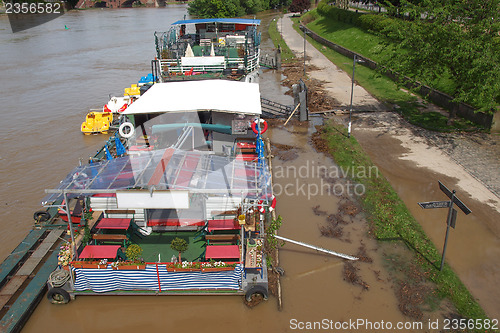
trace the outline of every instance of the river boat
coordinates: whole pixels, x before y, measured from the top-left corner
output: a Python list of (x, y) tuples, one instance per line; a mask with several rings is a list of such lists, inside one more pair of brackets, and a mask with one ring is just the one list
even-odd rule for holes
[[(117, 153), (93, 156), (89, 163), (78, 166), (65, 177), (57, 188), (48, 190), (43, 202), (47, 209), (59, 209), (59, 213), (44, 224), (55, 224), (65, 212), (70, 237), (59, 251), (59, 267), (49, 276), (47, 297), (53, 303), (66, 303), (78, 295), (170, 295), (174, 294), (217, 295), (244, 295), (249, 300), (256, 294), (268, 296), (267, 261), (264, 249), (264, 225), (269, 222), (275, 200), (272, 194), (271, 177), (265, 157), (262, 135), (268, 125), (261, 118), (259, 84), (229, 80), (192, 80), (153, 84), (144, 94), (121, 113), (124, 120), (114, 140), (118, 140)], [(76, 200), (83, 203), (79, 229), (71, 222)]]
[(155, 42), (157, 54), (153, 66), (160, 82), (214, 78), (234, 80), (240, 80), (248, 82), (257, 82), (258, 76), (261, 34), (256, 30), (260, 24), (260, 20), (252, 19), (217, 18), (213, 19), (201, 19), (181, 20), (174, 23), (168, 32), (155, 32)]
[(86, 119), (81, 125), (81, 132), (86, 135), (94, 134), (98, 133), (107, 134), (110, 128), (110, 126), (113, 121), (113, 117), (112, 113), (108, 112), (103, 112), (91, 111), (86, 115)]

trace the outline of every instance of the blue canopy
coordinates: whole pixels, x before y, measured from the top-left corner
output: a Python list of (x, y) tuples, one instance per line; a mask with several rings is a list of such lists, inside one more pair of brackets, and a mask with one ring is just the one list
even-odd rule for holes
[(229, 18), (214, 18), (210, 19), (197, 19), (183, 20), (179, 20), (171, 25), (192, 24), (214, 23), (233, 24), (256, 25), (260, 25), (261, 20), (257, 19), (249, 19)]

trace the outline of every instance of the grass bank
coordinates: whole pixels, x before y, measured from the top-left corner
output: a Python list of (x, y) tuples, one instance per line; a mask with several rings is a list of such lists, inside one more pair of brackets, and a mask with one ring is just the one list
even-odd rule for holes
[[(381, 174), (371, 173), (366, 177), (352, 179), (357, 182), (364, 185), (366, 190), (361, 202), (370, 222), (373, 235), (378, 241), (395, 241), (404, 243), (414, 254), (414, 264), (421, 269), (424, 276), (435, 284), (438, 299), (448, 298), (453, 304), (460, 315), (467, 319), (487, 319), (486, 314), (450, 267), (446, 263), (442, 272), (439, 271), (441, 256), (439, 252), (389, 183)], [(322, 127), (319, 133), (322, 139), (326, 141), (328, 150), (340, 168), (345, 169), (349, 168), (372, 170), (375, 166), (354, 137), (347, 138), (347, 131), (344, 126), (330, 121)]]
[(288, 63), (295, 60), (295, 56), (283, 39), (280, 33), (277, 28), (277, 19), (273, 19), (270, 24), (269, 27), (268, 32), (273, 43), (276, 48), (280, 47), (281, 51), (282, 63)]
[[(395, 82), (375, 71), (358, 64), (355, 71), (355, 81), (362, 86), (372, 95), (390, 108), (395, 108), (408, 122), (426, 129), (443, 132), (460, 131), (475, 131), (479, 129), (477, 125), (465, 119), (459, 117), (455, 118), (452, 124), (448, 124), (448, 117), (438, 112), (430, 112), (423, 109), (426, 104), (424, 100), (420, 99), (399, 87)], [(382, 49), (383, 40), (379, 37), (346, 23), (327, 20), (314, 10), (307, 13), (303, 19), (308, 22), (307, 27), (322, 37), (332, 41), (376, 61), (383, 53)], [(331, 62), (351, 76), (352, 72), (352, 59), (342, 55), (307, 36), (308, 41), (328, 58)], [(299, 18), (292, 18), (295, 30), (301, 33), (299, 27)]]

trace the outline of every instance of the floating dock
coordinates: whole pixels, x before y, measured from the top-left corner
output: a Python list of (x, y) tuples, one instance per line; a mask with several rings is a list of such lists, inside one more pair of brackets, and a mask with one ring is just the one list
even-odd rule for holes
[[(37, 225), (0, 265), (0, 332), (19, 332), (46, 292), (46, 283), (49, 276), (58, 264), (57, 256), (66, 230), (65, 226), (54, 224), (54, 218), (45, 223)], [(49, 213), (56, 214), (49, 209)]]

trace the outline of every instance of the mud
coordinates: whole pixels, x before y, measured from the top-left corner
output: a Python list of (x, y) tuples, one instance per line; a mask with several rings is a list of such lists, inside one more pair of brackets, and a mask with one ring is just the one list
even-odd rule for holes
[[(299, 59), (296, 62), (284, 65), (283, 68), (283, 72), (286, 77), (286, 79), (282, 81), (282, 84), (291, 89), (286, 93), (292, 96), (292, 90), (291, 92), (292, 85), (298, 83), (301, 78), (308, 88), (307, 99), (308, 97), (308, 107), (310, 112), (327, 111), (332, 110), (341, 106), (341, 103), (337, 100), (328, 95), (328, 94), (324, 89), (324, 82), (313, 78), (308, 77), (304, 78), (303, 71), (303, 61)], [(311, 65), (306, 65), (306, 71), (308, 72), (319, 69), (315, 66)]]
[[(279, 211), (287, 222), (279, 233), (286, 237), (292, 225), (300, 228), (293, 233), (300, 233), (302, 242), (312, 230), (306, 231), (293, 221), (309, 220), (308, 225), (317, 227), (319, 237), (336, 242), (333, 249), (337, 250), (340, 244), (352, 250), (347, 251), (360, 259), (354, 262), (346, 261), (342, 263), (342, 270), (337, 272), (342, 283), (335, 288), (335, 294), (346, 285), (352, 285), (357, 291), (352, 296), (355, 302), (365, 302), (374, 294), (383, 299), (393, 299), (394, 308), (385, 309), (390, 313), (402, 315), (409, 320), (423, 320), (423, 318), (442, 318), (443, 308), (454, 314), (453, 308), (446, 302), (437, 302), (437, 306), (426, 303), (428, 296), (434, 289), (424, 278), (424, 273), (411, 263), (413, 258), (401, 243), (385, 245), (375, 241), (369, 235), (369, 225), (356, 198), (347, 196), (324, 195), (302, 203), (300, 207), (308, 207), (309, 218), (305, 212), (288, 214), (285, 210), (290, 209), (286, 196), (281, 195), (277, 197), (279, 203), (287, 206), (284, 211), (282, 205)], [(299, 157), (291, 162), (274, 159), (273, 168), (279, 168), (284, 162), (288, 166), (300, 167), (306, 159), (319, 159), (328, 166), (333, 162), (319, 151), (316, 144), (320, 142), (320, 151), (323, 140), (315, 133), (307, 133), (297, 134), (297, 129), (292, 127), (272, 128), (271, 139), (275, 148), (281, 147), (286, 151), (292, 150), (290, 142), (300, 143)], [(345, 183), (346, 179), (329, 177), (319, 172), (316, 177), (326, 185)], [(309, 178), (302, 180), (310, 184), (319, 180)], [(286, 276), (283, 280), (284, 289), (288, 290)], [(277, 184), (283, 184), (284, 179), (276, 178)], [(287, 253), (288, 244), (279, 253)], [(295, 205), (303, 201), (299, 198), (295, 199)], [(377, 301), (370, 304), (375, 308)], [(318, 273), (303, 273), (308, 275)], [(277, 155), (277, 151), (272, 152)]]

